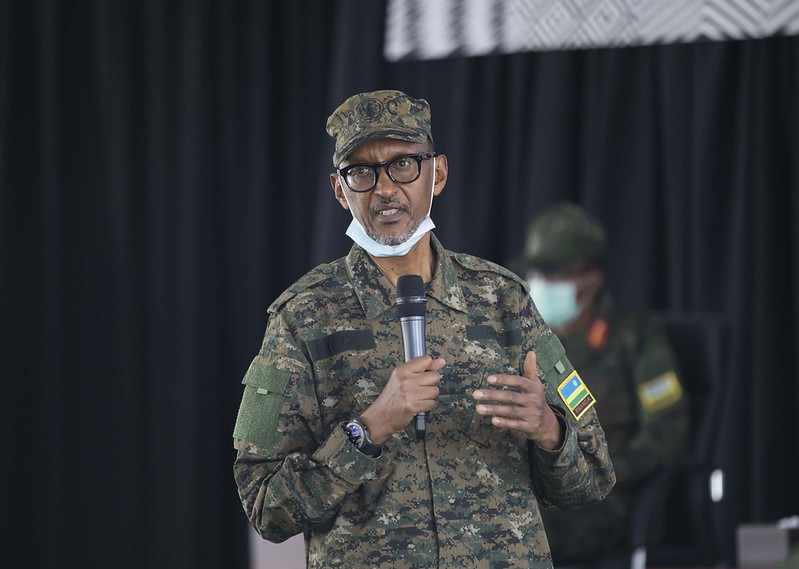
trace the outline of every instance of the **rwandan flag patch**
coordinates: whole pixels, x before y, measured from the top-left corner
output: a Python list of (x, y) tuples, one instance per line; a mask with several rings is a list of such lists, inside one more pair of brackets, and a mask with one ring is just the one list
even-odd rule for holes
[(647, 412), (653, 413), (668, 407), (682, 399), (683, 395), (681, 386), (674, 371), (668, 372), (638, 386), (638, 394), (643, 406)]
[(587, 410), (591, 408), (595, 403), (595, 399), (583, 382), (576, 371), (573, 371), (560, 385), (557, 390), (560, 396), (576, 420), (579, 420)]

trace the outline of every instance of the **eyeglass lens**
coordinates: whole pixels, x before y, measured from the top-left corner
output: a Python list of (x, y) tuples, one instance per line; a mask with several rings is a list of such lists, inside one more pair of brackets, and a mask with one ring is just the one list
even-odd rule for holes
[[(420, 164), (421, 160), (415, 156), (401, 156), (390, 161), (387, 165), (387, 171), (390, 178), (397, 183), (409, 183), (415, 181), (420, 176)], [(346, 174), (347, 182), (352, 189), (358, 191), (364, 191), (373, 188), (376, 184), (378, 174), (375, 166), (369, 165), (361, 165), (348, 170)]]

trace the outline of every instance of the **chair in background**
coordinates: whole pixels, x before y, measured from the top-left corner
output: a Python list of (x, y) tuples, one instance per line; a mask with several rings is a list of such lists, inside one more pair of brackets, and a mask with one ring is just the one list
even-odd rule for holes
[[(719, 387), (725, 378), (729, 341), (728, 323), (716, 315), (700, 314), (663, 314), (659, 318), (669, 336), (677, 357), (684, 386), (691, 399), (692, 430), (693, 442), (689, 455), (677, 465), (660, 473), (643, 485), (633, 511), (629, 545), (630, 567), (640, 569), (647, 567), (663, 567), (714, 566), (730, 564), (725, 545), (730, 519), (725, 519), (724, 474), (714, 455), (722, 434), (720, 424), (723, 400)], [(659, 507), (666, 507), (666, 536), (656, 546), (647, 543), (653, 512)]]

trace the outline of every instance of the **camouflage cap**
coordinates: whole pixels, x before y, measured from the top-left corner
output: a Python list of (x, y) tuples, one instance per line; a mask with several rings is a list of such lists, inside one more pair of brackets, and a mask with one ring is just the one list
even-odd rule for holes
[(415, 99), (397, 90), (383, 90), (353, 95), (340, 105), (327, 120), (327, 133), (335, 139), (335, 148), (333, 156), (333, 164), (336, 168), (359, 145), (369, 140), (379, 138), (388, 138), (419, 143), (429, 140), (432, 142), (430, 105), (423, 99)]
[(582, 208), (572, 203), (564, 202), (551, 207), (537, 215), (528, 226), (525, 248), (517, 264), (526, 269), (533, 267), (547, 269), (562, 267), (580, 261), (589, 260), (603, 262), (606, 254), (607, 243), (605, 230), (600, 221), (590, 215)]

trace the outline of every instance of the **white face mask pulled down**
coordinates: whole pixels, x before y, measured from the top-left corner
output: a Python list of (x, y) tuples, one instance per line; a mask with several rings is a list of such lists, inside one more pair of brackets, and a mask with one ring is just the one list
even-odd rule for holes
[(436, 227), (430, 216), (435, 182), (435, 157), (433, 157), (433, 179), (430, 194), (430, 201), (427, 214), (411, 236), (402, 243), (395, 245), (386, 245), (378, 242), (368, 235), (362, 225), (356, 218), (346, 192), (344, 194), (353, 217), (346, 233), (353, 241), (374, 257), (393, 257), (406, 255), (421, 238), (429, 231)]

